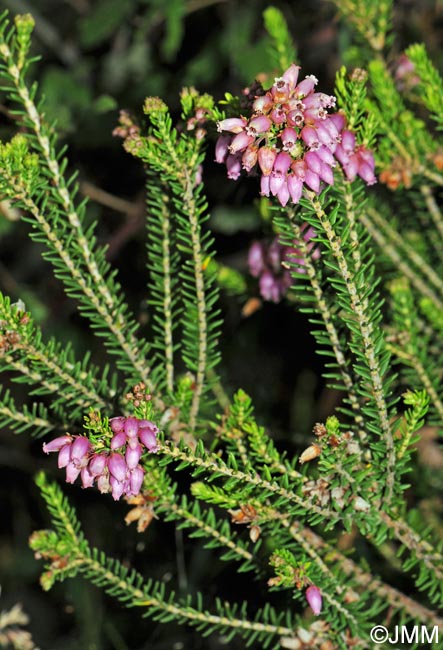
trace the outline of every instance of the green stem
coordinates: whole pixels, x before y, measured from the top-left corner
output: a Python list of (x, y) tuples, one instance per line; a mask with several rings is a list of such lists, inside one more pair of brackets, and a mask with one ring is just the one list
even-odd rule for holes
[(169, 394), (172, 394), (174, 390), (174, 360), (173, 355), (174, 351), (173, 342), (172, 303), (171, 259), (170, 258), (170, 237), (171, 227), (170, 212), (167, 208), (166, 195), (162, 210), (162, 251), (163, 273), (163, 289), (164, 287), (163, 300), (164, 328), (165, 352), (166, 383)]
[(200, 238), (200, 225), (193, 190), (194, 183), (187, 170), (186, 176), (184, 198), (184, 211), (188, 216), (191, 229), (191, 237), (197, 306), (198, 332), (198, 353), (195, 385), (193, 393), (189, 424), (191, 432), (195, 430), (197, 417), (199, 410), (201, 397), (204, 387), (206, 370), (208, 345), (207, 332), (207, 320), (206, 315), (207, 311), (203, 267), (203, 261)]
[[(311, 255), (300, 228), (293, 218), (293, 213), (290, 213), (291, 226), (295, 241), (297, 241), (297, 247), (300, 251), (304, 261), (303, 267), (310, 282), (329, 340), (336, 359), (340, 374), (347, 394), (346, 399), (349, 402), (354, 413), (354, 419), (358, 427), (358, 433), (361, 440), (366, 439), (367, 435), (363, 427), (364, 421), (361, 411), (361, 406), (354, 388), (354, 381), (349, 372), (348, 367), (348, 362), (341, 344), (338, 333), (333, 321), (333, 316), (330, 310), (319, 280), (317, 274), (316, 268), (312, 261)], [(297, 270), (292, 275), (297, 281)]]
[[(299, 522), (292, 522), (289, 531), (296, 541), (302, 543), (307, 553), (309, 548), (328, 559), (328, 563), (337, 562), (339, 567), (339, 571), (352, 580), (355, 580), (361, 589), (372, 592), (377, 596), (388, 602), (394, 611), (399, 609), (409, 615), (412, 620), (419, 620), (430, 625), (437, 625), (443, 629), (443, 620), (436, 613), (422, 605), (363, 569), (354, 561), (339, 551), (308, 527), (303, 527)], [(332, 571), (325, 565), (325, 570), (328, 574)], [(314, 559), (313, 554), (309, 551), (310, 556)]]
[(48, 420), (36, 416), (31, 413), (27, 414), (12, 409), (0, 400), (0, 418), (16, 422), (25, 425), (29, 425), (29, 428), (45, 430), (46, 434), (55, 429), (55, 425)]
[(207, 611), (200, 611), (188, 605), (182, 606), (180, 604), (168, 601), (158, 596), (148, 596), (146, 591), (117, 575), (89, 555), (77, 553), (76, 557), (82, 564), (81, 571), (89, 576), (93, 576), (93, 581), (106, 586), (106, 591), (111, 593), (114, 589), (125, 593), (125, 606), (130, 607), (135, 606), (150, 609), (154, 608), (165, 614), (170, 614), (181, 621), (195, 625), (202, 624), (206, 627), (218, 627), (233, 628), (242, 632), (256, 632), (276, 636), (293, 637), (294, 629), (288, 627), (235, 618), (230, 616), (220, 616), (211, 614)]
[(279, 485), (277, 482), (264, 479), (256, 473), (246, 473), (232, 468), (226, 465), (218, 456), (206, 454), (204, 458), (194, 455), (191, 450), (185, 448), (182, 450), (169, 442), (163, 443), (159, 442), (158, 447), (159, 453), (177, 461), (193, 465), (198, 468), (203, 468), (211, 474), (215, 474), (234, 479), (242, 484), (261, 489), (267, 491), (277, 497), (284, 497), (289, 503), (293, 503), (304, 510), (311, 510), (313, 514), (318, 514), (327, 519), (335, 520), (338, 514), (331, 510), (319, 507), (314, 503), (308, 501), (294, 492)]
[[(145, 378), (147, 385), (151, 385), (147, 378), (147, 369), (142, 359), (138, 358), (136, 350), (131, 347), (126, 340), (125, 335), (126, 327), (122, 327), (115, 319), (113, 314), (108, 311), (87, 279), (82, 273), (57, 234), (34, 201), (28, 195), (17, 179), (8, 178), (8, 182), (15, 193), (16, 198), (36, 220), (47, 239), (69, 272), (73, 280), (104, 321), (115, 337), (119, 345), (125, 350), (141, 377)], [(2, 169), (2, 173), (6, 178), (6, 172)]]
[(384, 253), (389, 256), (392, 261), (403, 275), (409, 279), (411, 283), (421, 295), (428, 297), (439, 309), (443, 310), (443, 303), (436, 294), (429, 286), (416, 272), (410, 265), (404, 261), (404, 257), (399, 252), (397, 248), (397, 242), (393, 242), (386, 237), (383, 233), (371, 220), (367, 215), (361, 213), (360, 218), (361, 222)]
[[(63, 208), (76, 239), (78, 252), (82, 255), (89, 275), (92, 280), (96, 297), (94, 302), (98, 311), (141, 379), (151, 390), (150, 370), (144, 359), (140, 359), (139, 350), (140, 344), (131, 331), (128, 333), (127, 318), (121, 314), (115, 302), (114, 297), (100, 271), (87, 237), (84, 232), (81, 220), (74, 205), (56, 155), (41, 118), (28, 89), (22, 77), (22, 73), (14, 61), (13, 54), (4, 40), (1, 53), (8, 66), (8, 72), (15, 86), (17, 93), (23, 104), (52, 179), (52, 190)], [(88, 288), (90, 294), (93, 290)]]
[(440, 553), (436, 552), (434, 547), (429, 543), (421, 538), (419, 534), (414, 531), (406, 522), (400, 519), (394, 518), (384, 511), (380, 511), (380, 518), (394, 533), (397, 539), (409, 550), (414, 552), (416, 556), (432, 573), (436, 581), (441, 583), (443, 580), (443, 557)]
[(386, 447), (387, 455), (386, 490), (386, 497), (388, 504), (391, 500), (394, 492), (396, 456), (392, 430), (383, 388), (382, 373), (379, 362), (378, 355), (374, 342), (374, 328), (367, 311), (367, 300), (361, 296), (361, 288), (356, 283), (355, 277), (350, 269), (342, 248), (340, 240), (315, 194), (311, 193), (309, 198), (321, 225), (328, 239), (332, 253), (337, 263), (343, 281), (346, 287), (350, 302), (363, 343), (362, 347), (369, 373), (373, 397), (377, 410), (380, 427)]
[(442, 422), (443, 422), (443, 403), (438, 394), (426, 369), (418, 357), (409, 351), (407, 347), (403, 348), (393, 344), (389, 344), (389, 347), (396, 356), (415, 370), (419, 379), (429, 396), (439, 415)]
[[(389, 225), (384, 217), (373, 208), (368, 208), (367, 215), (381, 232), (384, 232), (391, 244), (392, 244), (414, 264), (420, 271), (438, 291), (443, 297), (443, 281), (439, 276), (426, 262), (420, 254), (416, 252), (413, 247), (407, 244), (403, 238), (399, 237), (398, 232)], [(441, 299), (438, 300), (441, 304)]]
[(225, 546), (231, 550), (242, 559), (250, 562), (254, 562), (254, 555), (242, 547), (237, 545), (233, 540), (223, 534), (213, 526), (195, 516), (187, 509), (174, 503), (170, 502), (165, 505), (166, 509), (173, 513), (176, 517), (184, 520), (195, 528), (203, 531), (207, 537), (214, 539), (221, 546)]

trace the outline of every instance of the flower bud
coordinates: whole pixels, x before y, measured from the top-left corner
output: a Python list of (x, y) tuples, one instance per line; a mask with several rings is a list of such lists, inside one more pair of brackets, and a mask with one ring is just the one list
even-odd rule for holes
[(366, 183), (369, 186), (378, 182), (374, 174), (373, 169), (370, 165), (364, 163), (359, 165), (358, 174)]
[(298, 98), (303, 98), (310, 94), (314, 90), (315, 86), (318, 82), (318, 81), (314, 75), (310, 75), (305, 77), (305, 79), (296, 86), (294, 90), (294, 96)]
[(84, 467), (81, 471), (81, 479), (83, 488), (88, 488), (93, 486), (95, 478), (89, 471), (87, 467)]
[(71, 459), (71, 449), (72, 445), (70, 444), (66, 444), (66, 445), (62, 447), (58, 455), (58, 468), (60, 469), (67, 466)]
[(142, 448), (140, 444), (139, 444), (134, 447), (129, 446), (127, 447), (125, 456), (126, 464), (129, 469), (134, 469), (138, 465), (142, 452)]
[(283, 73), (282, 77), (288, 84), (291, 91), (294, 89), (297, 83), (300, 67), (292, 63), (289, 68)]
[(116, 434), (119, 433), (124, 430), (124, 427), (126, 418), (122, 416), (118, 416), (110, 419), (109, 422), (111, 430)]
[(140, 467), (142, 466), (138, 466), (131, 470), (130, 475), (130, 490), (132, 495), (136, 495), (139, 494), (141, 488), (143, 483), (144, 475), (144, 470)]
[(156, 437), (156, 433), (150, 428), (141, 428), (139, 431), (139, 438), (142, 444), (151, 452), (156, 452), (158, 448)]
[(248, 172), (250, 172), (256, 164), (258, 155), (258, 148), (254, 145), (249, 145), (244, 152), (242, 156), (242, 167)]
[(321, 160), (317, 153), (312, 151), (309, 151), (305, 154), (304, 159), (307, 164), (308, 168), (315, 173), (319, 174), (321, 170)]
[(250, 135), (243, 131), (243, 132), (237, 134), (233, 139), (229, 147), (228, 148), (231, 154), (233, 154), (244, 151), (254, 140), (254, 136)]
[(127, 468), (126, 463), (124, 459), (120, 454), (116, 453), (112, 453), (109, 457), (108, 462), (108, 467), (111, 474), (117, 481), (122, 481), (126, 478), (126, 474)]
[(228, 178), (232, 180), (237, 180), (241, 173), (241, 157), (237, 155), (229, 154), (226, 160), (227, 174)]
[(260, 134), (265, 133), (271, 128), (271, 121), (268, 117), (264, 116), (256, 116), (250, 120), (246, 128), (246, 133), (249, 135), (255, 136)]
[(311, 189), (317, 194), (319, 193), (320, 187), (320, 180), (319, 176), (315, 173), (308, 169), (307, 168), (305, 175), (305, 182), (307, 186)]
[(72, 440), (71, 436), (65, 435), (56, 438), (49, 442), (43, 444), (43, 451), (48, 454), (48, 453), (61, 450), (61, 448), (68, 444), (71, 444)]
[(133, 417), (127, 417), (125, 420), (124, 427), (124, 431), (126, 435), (128, 438), (132, 438), (136, 437), (138, 432), (139, 422), (137, 418)]
[(318, 445), (314, 443), (304, 450), (299, 459), (300, 463), (303, 464), (320, 456), (321, 452), (321, 447)]
[(232, 136), (224, 134), (218, 137), (215, 146), (215, 161), (218, 163), (224, 163), (228, 154), (228, 148), (232, 140)]
[(259, 538), (261, 533), (261, 529), (258, 525), (254, 525), (250, 527), (249, 536), (252, 542), (255, 543), (257, 542)]
[(97, 480), (97, 487), (102, 494), (107, 493), (109, 493), (111, 489), (109, 475), (107, 472), (100, 475)]
[(157, 434), (159, 430), (158, 426), (151, 421), (144, 419), (140, 419), (138, 423), (139, 428), (143, 428), (144, 429), (148, 428), (149, 429), (155, 434)]
[(114, 500), (118, 501), (123, 494), (125, 490), (125, 486), (123, 482), (119, 481), (113, 476), (111, 476), (109, 481), (112, 492), (112, 496)]
[(74, 441), (72, 445), (71, 452), (71, 459), (74, 460), (79, 461), (83, 459), (89, 451), (91, 447), (91, 444), (87, 438), (83, 436), (77, 436)]
[(266, 176), (262, 175), (260, 179), (260, 195), (269, 197), (270, 191), (270, 176)]
[(317, 130), (311, 126), (304, 126), (301, 132), (301, 137), (304, 142), (311, 150), (315, 150), (320, 147), (320, 143), (318, 135)]
[(232, 133), (236, 133), (237, 134), (243, 131), (247, 123), (246, 119), (242, 118), (229, 118), (222, 120), (217, 123), (217, 131), (219, 132), (224, 131), (228, 131)]
[(263, 271), (265, 267), (264, 254), (263, 246), (260, 242), (254, 241), (249, 249), (248, 256), (248, 262), (249, 270), (250, 274), (254, 277), (258, 277)]
[(81, 469), (74, 464), (72, 461), (67, 464), (66, 469), (66, 482), (71, 483), (71, 484), (75, 482), (80, 473)]
[(334, 177), (333, 172), (331, 168), (328, 164), (324, 163), (321, 163), (321, 168), (319, 174), (320, 179), (329, 185), (332, 185), (334, 182)]
[(127, 436), (125, 432), (122, 431), (113, 436), (113, 437), (110, 444), (112, 451), (121, 447), (125, 444), (127, 440)]
[(315, 615), (319, 615), (321, 611), (322, 607), (322, 598), (320, 590), (317, 586), (311, 585), (305, 592), (306, 599), (310, 607)]
[(252, 108), (255, 113), (261, 114), (265, 114), (269, 112), (273, 106), (273, 102), (270, 96), (267, 93), (266, 95), (257, 97), (256, 98), (253, 103)]
[(101, 475), (104, 471), (107, 464), (107, 457), (103, 454), (96, 454), (91, 457), (89, 462), (88, 469), (91, 474), (95, 477)]
[(269, 176), (273, 168), (277, 155), (276, 149), (269, 147), (265, 146), (258, 149), (258, 163), (264, 176)]
[(303, 181), (295, 176), (294, 174), (289, 174), (287, 177), (287, 183), (288, 189), (291, 199), (294, 204), (298, 203), (301, 197), (303, 188)]
[(284, 208), (288, 202), (290, 196), (288, 187), (286, 179), (285, 179), (283, 183), (277, 193), (277, 197), (280, 203)]
[(328, 119), (333, 122), (338, 132), (341, 133), (343, 130), (346, 124), (346, 120), (345, 116), (341, 113), (333, 113), (331, 114), (330, 114)]
[(271, 302), (278, 303), (280, 300), (280, 290), (279, 286), (278, 281), (270, 271), (265, 271), (261, 276), (259, 282), (260, 293), (264, 300), (273, 301)]
[(354, 152), (356, 142), (355, 139), (355, 134), (350, 131), (346, 130), (342, 132), (341, 141), (341, 145), (345, 153), (350, 154)]

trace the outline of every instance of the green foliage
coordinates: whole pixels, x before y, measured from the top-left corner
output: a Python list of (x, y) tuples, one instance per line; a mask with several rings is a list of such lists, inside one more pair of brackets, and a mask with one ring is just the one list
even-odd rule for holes
[[(163, 267), (161, 276), (154, 272), (154, 300), (158, 301), (161, 295), (163, 316), (158, 313), (160, 328), (164, 327), (166, 339), (164, 343), (156, 343), (166, 350), (169, 389), (173, 389), (172, 372), (174, 349), (179, 350), (185, 367), (194, 374), (196, 383), (189, 414), (191, 430), (195, 427), (201, 399), (209, 388), (206, 378), (209, 370), (213, 370), (219, 361), (219, 354), (216, 346), (221, 322), (217, 306), (218, 290), (210, 264), (213, 240), (211, 234), (203, 229), (208, 218), (206, 202), (198, 175), (202, 159), (201, 142), (198, 138), (186, 135), (178, 136), (166, 106), (157, 98), (148, 98), (145, 102), (144, 109), (151, 123), (151, 130), (149, 136), (134, 142), (128, 138), (127, 145), (128, 150), (149, 165), (156, 174), (161, 176), (167, 195), (163, 198), (155, 194), (148, 200), (153, 201), (153, 217), (157, 219), (157, 228), (168, 228), (161, 238), (153, 241), (154, 263), (161, 258)], [(181, 304), (180, 312), (181, 341), (179, 346), (174, 345), (172, 318), (174, 313), (178, 290), (180, 290)], [(160, 212), (166, 200), (170, 200), (173, 225), (168, 226)], [(173, 243), (169, 238), (169, 232), (173, 229), (176, 243), (175, 252), (171, 253), (170, 248)], [(189, 105), (188, 95), (183, 98), (185, 112)], [(179, 270), (173, 281), (174, 265)], [(172, 285), (179, 278), (179, 284)], [(176, 295), (172, 298), (173, 287)], [(194, 100), (198, 106), (198, 96)]]
[[(10, 303), (9, 298), (0, 295), (0, 331), (4, 341), (0, 362), (3, 371), (10, 370), (14, 381), (31, 385), (30, 394), (37, 396), (52, 395), (50, 410), (65, 424), (70, 418), (79, 418), (87, 406), (104, 408), (115, 393), (115, 377), (109, 376), (109, 366), (101, 370), (92, 364), (88, 352), (81, 361), (77, 361), (71, 345), (63, 346), (52, 338), (45, 344), (40, 330), (33, 322), (29, 314), (24, 311), (24, 305)], [(34, 404), (32, 409), (42, 409), (44, 404)], [(27, 419), (28, 415), (24, 410), (22, 415)]]
[(83, 45), (88, 48), (99, 45), (109, 37), (115, 30), (118, 25), (128, 17), (131, 9), (131, 2), (128, 0), (102, 0), (94, 4), (93, 11), (80, 21), (80, 38)]
[(273, 61), (276, 67), (281, 70), (286, 70), (291, 64), (297, 60), (297, 53), (285, 19), (281, 11), (273, 6), (269, 6), (263, 13), (264, 26), (272, 39), (272, 47), (269, 48)]
[[(187, 86), (181, 93), (181, 117), (161, 98), (149, 95), (144, 102), (145, 126), (123, 111), (117, 132), (124, 137), (124, 149), (144, 165), (146, 174), (147, 340), (142, 334), (138, 316), (132, 314), (86, 208), (53, 123), (47, 121), (36, 83), (27, 82), (33, 18), (18, 16), (12, 26), (4, 14), (0, 32), (0, 74), (8, 108), (20, 132), (0, 146), (0, 197), (18, 210), (56, 276), (104, 346), (109, 359), (64, 345), (44, 332), (23, 304), (0, 294), (0, 369), (10, 381), (24, 385), (33, 402), (7, 388), (0, 393), (0, 423), (18, 433), (87, 436), (93, 455), (111, 447), (110, 418), (129, 413), (159, 425), (158, 450), (139, 458), (144, 474), (142, 490), (125, 498), (132, 509), (125, 519), (143, 530), (157, 518), (175, 525), (186, 538), (202, 541), (198, 551), (233, 564), (240, 580), (249, 572), (260, 605), (211, 596), (211, 606), (195, 584), (177, 594), (163, 582), (147, 578), (131, 567), (88, 544), (74, 509), (57, 486), (40, 473), (36, 480), (51, 517), (51, 529), (34, 532), (29, 544), (46, 565), (40, 582), (45, 590), (68, 578), (82, 576), (127, 607), (158, 622), (188, 624), (203, 636), (214, 634), (226, 644), (237, 635), (246, 646), (277, 648), (369, 647), (372, 624), (439, 624), (435, 609), (443, 603), (443, 545), (423, 514), (422, 494), (440, 499), (414, 451), (426, 425), (442, 426), (443, 408), (441, 393), (443, 284), (440, 140), (429, 127), (427, 113), (440, 125), (442, 80), (420, 44), (407, 50), (421, 83), (422, 103), (419, 116), (409, 105), (383, 56), (390, 43), (393, 3), (389, 1), (337, 0), (334, 4), (364, 44), (356, 47), (369, 71), (340, 69), (336, 79), (337, 100), (360, 147), (375, 147), (380, 177), (396, 195), (374, 188), (367, 194), (361, 180), (348, 181), (337, 168), (333, 185), (317, 193), (307, 190), (297, 207), (271, 207), (263, 197), (258, 208), (227, 206), (223, 196), (211, 215), (201, 182), (206, 138), (223, 114), (243, 114), (245, 98), (227, 94), (218, 108), (212, 96)], [(247, 299), (250, 285), (241, 263), (235, 268), (215, 258), (213, 230), (223, 236), (255, 233), (263, 226), (293, 252), (283, 262), (293, 279), (292, 306), (306, 316), (319, 353), (325, 360), (323, 376), (330, 394), (343, 396), (310, 431), (294, 432), (304, 447), (295, 451), (276, 425), (274, 437), (255, 414), (253, 399), (242, 389), (228, 397), (218, 375), (222, 331), (220, 292)], [(94, 51), (137, 17), (131, 64), (144, 74), (151, 62), (142, 63), (152, 25), (163, 25), (159, 57), (172, 63), (182, 44), (186, 15), (196, 7), (181, 0), (168, 3), (150, 2), (138, 14), (132, 2), (101, 1), (79, 20), (82, 46)], [(218, 63), (216, 53), (236, 42), (229, 59), (249, 84), (255, 74), (285, 70), (297, 55), (283, 11), (271, 6), (263, 13), (267, 35), (258, 35), (255, 17), (247, 2), (226, 21), (228, 26), (201, 63), (200, 73)], [(57, 106), (62, 95), (71, 95), (68, 105), (83, 110), (97, 96), (87, 87), (75, 94), (78, 69), (63, 80), (58, 69), (46, 71), (48, 106)], [(323, 597), (322, 619), (312, 624), (306, 611), (305, 588), (317, 584)], [(406, 596), (390, 585), (397, 579), (391, 567), (403, 571), (424, 598)], [(283, 594), (270, 593), (290, 589), (293, 601), (288, 609)], [(271, 379), (264, 370), (258, 378), (266, 390)], [(71, 113), (61, 110), (62, 127), (67, 128)], [(102, 110), (112, 107), (113, 98), (105, 93)], [(314, 234), (309, 244), (303, 236), (309, 226)]]
[(415, 44), (406, 49), (406, 54), (412, 63), (419, 80), (419, 90), (422, 101), (431, 114), (432, 119), (436, 121), (440, 130), (442, 128), (443, 118), (441, 107), (441, 97), (443, 93), (443, 81), (441, 76), (429, 58), (426, 51), (424, 44)]
[(392, 14), (393, 4), (392, 0), (374, 0), (372, 3), (365, 0), (333, 0), (333, 1), (340, 13), (355, 30), (359, 41), (363, 46), (368, 45), (377, 53), (382, 51), (385, 47), (388, 41), (388, 36), (389, 32), (392, 27)]
[[(117, 366), (137, 379), (147, 379), (146, 365), (136, 360), (136, 354), (146, 354), (148, 349), (146, 342), (137, 341), (135, 337), (138, 325), (130, 314), (115, 277), (105, 257), (105, 250), (97, 245), (94, 233), (94, 224), (88, 224), (85, 201), (77, 202), (78, 187), (75, 174), (65, 177), (67, 161), (57, 150), (56, 134), (52, 126), (45, 123), (34, 101), (37, 91), (37, 85), (28, 86), (24, 74), (26, 67), (18, 68), (16, 49), (17, 36), (4, 20), (0, 36), (0, 70), (10, 98), (17, 107), (14, 113), (19, 124), (26, 128), (25, 134), (12, 140), (10, 144), (2, 145), (1, 154), (3, 164), (0, 179), (1, 194), (26, 211), (26, 217), (32, 225), (32, 238), (45, 246), (44, 257), (53, 265), (55, 274), (65, 285), (67, 295), (79, 299), (80, 310), (101, 337), (110, 352), (117, 356)], [(27, 169), (23, 177), (18, 175), (18, 167)]]
[(174, 620), (194, 626), (206, 636), (216, 630), (229, 638), (237, 635), (261, 642), (267, 647), (278, 648), (280, 634), (291, 634), (294, 621), (289, 612), (277, 612), (268, 605), (262, 610), (258, 610), (251, 620), (247, 619), (247, 602), (232, 605), (217, 598), (215, 604), (215, 614), (210, 613), (204, 605), (202, 596), (198, 593), (193, 601), (190, 596), (177, 600), (174, 591), (168, 594), (163, 583), (151, 580), (145, 581), (141, 575), (94, 548), (90, 548), (84, 537), (74, 511), (56, 485), (47, 483), (44, 474), (39, 474), (37, 483), (47, 504), (54, 527), (53, 531), (38, 531), (32, 535), (30, 543), (37, 556), (49, 561), (42, 577), (42, 585), (46, 591), (51, 588), (54, 582), (80, 573), (128, 607), (140, 607), (144, 609), (143, 615), (165, 623)]
[(367, 92), (367, 74), (364, 70), (358, 69), (353, 72), (351, 76), (347, 75), (346, 67), (342, 67), (337, 74), (336, 78), (335, 91), (341, 109), (344, 110), (347, 120), (347, 127), (351, 130), (359, 134), (359, 139), (363, 145), (369, 148), (373, 146), (376, 133), (377, 125), (375, 114), (367, 114), (366, 100)]

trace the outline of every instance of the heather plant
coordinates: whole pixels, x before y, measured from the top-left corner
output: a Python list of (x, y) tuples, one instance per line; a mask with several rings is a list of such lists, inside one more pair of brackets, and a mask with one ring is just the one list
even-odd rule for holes
[[(94, 228), (53, 124), (47, 122), (37, 86), (29, 81), (32, 16), (1, 17), (0, 77), (18, 133), (0, 145), (0, 198), (18, 210), (54, 273), (102, 343), (109, 359), (103, 366), (43, 333), (24, 303), (0, 296), (0, 365), (16, 382), (27, 385), (30, 401), (21, 405), (12, 390), (3, 390), (0, 403), (1, 423), (12, 431), (45, 438), (41, 450), (54, 460), (53, 479), (39, 470), (36, 481), (49, 513), (48, 529), (34, 531), (29, 545), (43, 564), (42, 589), (79, 575), (131, 609), (127, 615), (187, 625), (229, 647), (310, 649), (372, 648), (381, 642), (371, 629), (422, 626), (435, 643), (443, 627), (438, 610), (443, 600), (443, 547), (440, 522), (442, 477), (420, 461), (420, 449), (431, 440), (436, 469), (442, 454), (437, 442), (443, 422), (443, 398), (441, 391), (443, 300), (443, 218), (440, 207), (443, 161), (441, 137), (443, 82), (421, 43), (410, 46), (397, 66), (392, 65), (392, 2), (336, 1), (335, 5), (354, 34), (361, 67), (338, 69), (334, 94), (324, 93), (313, 76), (301, 69), (283, 14), (271, 6), (264, 15), (274, 73), (262, 76), (237, 97), (227, 92), (221, 102), (192, 88), (181, 89), (181, 117), (175, 119), (162, 99), (148, 96), (144, 103), (144, 124), (123, 111), (114, 133), (146, 172), (147, 294), (150, 322), (149, 337), (126, 303), (125, 293), (94, 234)], [(282, 449), (254, 412), (253, 400), (238, 386), (231, 396), (220, 375), (221, 292), (230, 291), (245, 309), (254, 280), (264, 301), (288, 300), (294, 309), (307, 314), (318, 353), (326, 358), (324, 378), (342, 397), (333, 411), (309, 433), (311, 442), (294, 455)], [(126, 521), (148, 537), (157, 519), (171, 521), (236, 569), (236, 580), (262, 595), (262, 604), (211, 593), (177, 593), (167, 583), (142, 574), (88, 541), (73, 506), (64, 494), (63, 480), (88, 490), (99, 490), (111, 511), (119, 500), (127, 503)], [(204, 191), (205, 155), (226, 166), (227, 183), (248, 183), (255, 193), (266, 239), (254, 242), (247, 257), (251, 278), (217, 261)], [(421, 647), (423, 636), (412, 638), (409, 648)]]

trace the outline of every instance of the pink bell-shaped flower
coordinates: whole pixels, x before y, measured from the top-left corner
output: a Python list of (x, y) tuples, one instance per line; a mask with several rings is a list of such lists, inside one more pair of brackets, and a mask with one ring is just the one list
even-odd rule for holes
[(311, 585), (305, 592), (306, 599), (310, 607), (315, 615), (319, 615), (322, 609), (322, 598), (320, 590), (317, 586)]

